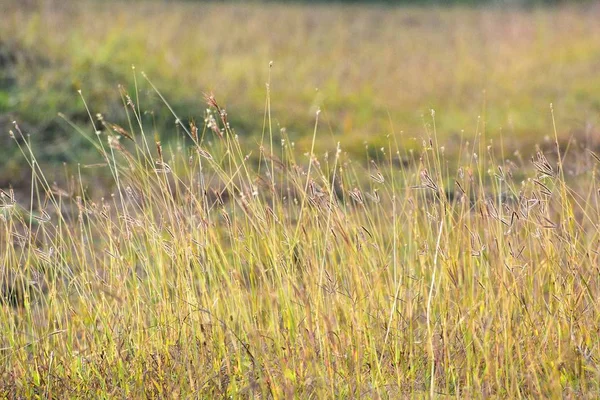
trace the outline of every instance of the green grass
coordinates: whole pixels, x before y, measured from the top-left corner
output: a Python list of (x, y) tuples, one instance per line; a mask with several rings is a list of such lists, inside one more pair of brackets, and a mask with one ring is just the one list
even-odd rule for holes
[[(0, 114), (11, 113), (0, 129), (6, 133), (12, 120), (18, 120), (40, 135), (52, 135), (59, 144), (73, 138), (57, 116), (58, 111), (81, 123), (88, 118), (75, 93), (80, 88), (96, 110), (122, 123), (126, 121), (117, 87), (120, 83), (131, 91), (130, 65), (148, 73), (173, 101), (173, 105), (184, 120), (202, 113), (197, 100), (205, 92), (216, 92), (231, 112), (239, 134), (253, 143), (262, 131), (262, 114), (268, 63), (272, 60), (273, 125), (276, 132), (284, 126), (295, 141), (309, 143), (311, 119), (317, 106), (323, 110), (324, 136), (316, 145), (325, 150), (340, 141), (354, 156), (363, 155), (364, 141), (394, 130), (405, 132), (403, 146), (418, 147), (417, 139), (423, 132), (423, 119), (431, 108), (438, 110), (437, 127), (443, 139), (459, 138), (462, 130), (472, 130), (478, 116), (485, 117), (489, 137), (504, 133), (507, 147), (531, 150), (535, 143), (552, 131), (545, 116), (550, 102), (562, 112), (558, 115), (559, 137), (585, 136), (587, 128), (598, 124), (600, 78), (597, 73), (600, 57), (599, 9), (592, 4), (526, 9), (515, 8), (417, 7), (252, 4), (207, 4), (171, 2), (62, 2), (51, 7), (27, 8), (7, 3), (1, 6), (0, 50), (15, 58), (10, 84), (0, 89)], [(146, 94), (143, 112), (162, 112), (161, 102), (143, 83), (139, 90)], [(50, 149), (49, 156), (72, 160), (70, 151)], [(169, 128), (173, 125), (165, 113), (156, 119)]]
[[(598, 255), (599, 215), (598, 155), (573, 142), (558, 155), (555, 134), (531, 162), (491, 146), (483, 123), (457, 147), (455, 161), (450, 161), (437, 135), (435, 115), (426, 118), (431, 130), (422, 137), (423, 146), (411, 152), (398, 146), (402, 136), (390, 134), (367, 166), (352, 159), (341, 146), (319, 155), (312, 150), (325, 134), (320, 112), (313, 115), (313, 136), (306, 148), (287, 139), (272, 141), (271, 97), (267, 96), (264, 134), (253, 148), (241, 144), (225, 110), (212, 97), (199, 129), (179, 121), (178, 128), (153, 136), (151, 117), (140, 112), (140, 93), (123, 94), (132, 129), (119, 128), (103, 120), (94, 122), (107, 128), (97, 135), (89, 128), (79, 130), (96, 147), (114, 181), (114, 191), (94, 199), (87, 195), (90, 182), (76, 169), (65, 168), (67, 186), (59, 187), (49, 182), (18, 125), (11, 130), (33, 177), (31, 205), (13, 200), (10, 191), (4, 192), (0, 228), (0, 259), (4, 304), (0, 308), (1, 395), (44, 398), (119, 397), (232, 398), (380, 398), (421, 397), (596, 398), (600, 389), (598, 327), (600, 323)], [(176, 136), (168, 148), (160, 143), (166, 135)]]

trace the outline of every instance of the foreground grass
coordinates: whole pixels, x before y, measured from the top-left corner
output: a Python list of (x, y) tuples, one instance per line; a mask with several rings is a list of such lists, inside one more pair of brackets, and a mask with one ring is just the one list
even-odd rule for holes
[(597, 397), (600, 385), (598, 326), (600, 322), (598, 164), (598, 156), (575, 145), (557, 155), (554, 138), (529, 162), (518, 154), (502, 156), (479, 129), (458, 150), (457, 162), (449, 163), (435, 129), (435, 118), (418, 151), (404, 152), (393, 134), (366, 167), (351, 160), (341, 147), (320, 155), (311, 150), (321, 137), (317, 112), (311, 147), (304, 149), (284, 137), (274, 144), (268, 98), (265, 133), (256, 148), (242, 148), (223, 108), (210, 96), (203, 128), (177, 122), (181, 135), (173, 148), (162, 147), (159, 136), (146, 135), (136, 96), (124, 98), (132, 128), (124, 129), (97, 118), (98, 134), (81, 131), (97, 147), (115, 182), (115, 191), (101, 199), (90, 199), (79, 169), (64, 188), (49, 182), (17, 125), (11, 131), (32, 171), (31, 207), (18, 203), (9, 189), (3, 191), (0, 219), (0, 259), (3, 304), (0, 308), (0, 393), (4, 396), (52, 398), (109, 396), (325, 398), (422, 396), (487, 397)]

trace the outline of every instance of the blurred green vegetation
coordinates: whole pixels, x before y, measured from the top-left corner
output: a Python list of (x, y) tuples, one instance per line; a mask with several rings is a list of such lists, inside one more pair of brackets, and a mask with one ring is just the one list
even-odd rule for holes
[[(452, 6), (456, 5), (463, 6), (493, 5), (508, 6), (541, 6), (567, 4), (571, 3), (576, 4), (580, 4), (584, 2), (590, 2), (593, 0), (494, 0), (230, 0), (224, 2), (235, 3), (271, 3), (294, 4), (301, 4), (305, 3), (312, 4), (336, 4), (340, 5), (345, 4), (400, 6)], [(207, 0), (179, 0), (192, 3), (207, 2)], [(213, 0), (213, 2), (223, 2), (223, 0)], [(165, 2), (173, 2), (173, 0), (162, 0)], [(142, 2), (150, 0), (132, 0)]]
[[(164, 142), (175, 136), (174, 119), (139, 73), (144, 70), (184, 120), (204, 118), (203, 93), (213, 92), (229, 112), (231, 123), (241, 137), (255, 141), (263, 131), (267, 80), (271, 80), (272, 113), (275, 135), (284, 127), (297, 145), (307, 147), (317, 108), (323, 109), (318, 151), (332, 149), (338, 140), (350, 154), (365, 155), (365, 142), (377, 149), (389, 133), (395, 133), (404, 147), (420, 145), (432, 129), (431, 109), (436, 109), (436, 127), (441, 138), (471, 137), (478, 128), (490, 138), (501, 137), (507, 149), (530, 148), (551, 132), (550, 102), (557, 112), (558, 129), (565, 140), (574, 135), (593, 141), (600, 110), (600, 25), (600, 8), (592, 4), (534, 8), (492, 7), (445, 7), (312, 5), (263, 3), (246, 4), (181, 2), (64, 2), (3, 3), (0, 7), (0, 132), (2, 183), (20, 173), (12, 159), (18, 156), (7, 133), (16, 119), (36, 143), (40, 157), (64, 162), (88, 158), (84, 140), (56, 114), (63, 113), (67, 118), (91, 130), (88, 115), (77, 91), (81, 89), (94, 117), (98, 112), (112, 122), (126, 124), (122, 94), (129, 93), (144, 111), (147, 128), (159, 132)], [(136, 68), (139, 97), (135, 93), (133, 64)]]
[[(322, 3), (345, 4), (361, 4), (370, 5), (374, 4), (397, 5), (416, 5), (420, 6), (443, 5), (461, 5), (472, 6), (493, 4), (494, 5), (524, 6), (551, 5), (582, 2), (575, 0), (270, 0), (274, 2), (287, 3)], [(189, 1), (202, 1), (200, 0), (186, 0)]]

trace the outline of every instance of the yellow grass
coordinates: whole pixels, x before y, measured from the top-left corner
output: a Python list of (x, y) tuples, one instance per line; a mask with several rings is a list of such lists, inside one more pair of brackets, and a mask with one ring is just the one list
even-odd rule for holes
[[(32, 207), (26, 208), (12, 199), (10, 191), (3, 193), (0, 245), (4, 305), (0, 310), (3, 394), (28, 397), (218, 397), (323, 398), (431, 396), (474, 397), (597, 397), (599, 388), (598, 341), (600, 283), (598, 279), (599, 216), (597, 174), (600, 157), (590, 151), (564, 151), (557, 160), (554, 140), (531, 161), (496, 159), (483, 134), (462, 146), (457, 165), (450, 165), (434, 130), (416, 153), (397, 148), (393, 134), (366, 169), (351, 160), (341, 147), (325, 155), (299, 153), (287, 139), (272, 144), (268, 130), (256, 149), (242, 148), (225, 111), (211, 96), (203, 130), (180, 123), (187, 136), (170, 149), (143, 133), (143, 123), (129, 131), (99, 119), (106, 129), (97, 135), (87, 129), (81, 133), (95, 143), (115, 181), (115, 191), (98, 200), (86, 198), (86, 182), (74, 174), (68, 188), (49, 184), (26, 141), (19, 145), (34, 177)], [(142, 119), (134, 95), (124, 97), (133, 126)], [(320, 139), (321, 126), (316, 112), (313, 144)], [(21, 139), (21, 129), (14, 125), (12, 135)]]
[[(36, 82), (40, 94), (46, 84), (73, 97), (71, 89), (85, 88), (61, 121), (96, 149), (97, 157), (66, 165), (61, 178), (35, 156), (42, 151), (18, 121), (8, 127), (12, 148), (32, 181), (25, 192), (0, 191), (0, 398), (597, 398), (600, 394), (600, 152), (594, 139), (594, 85), (599, 85), (591, 67), (598, 61), (597, 26), (591, 9), (499, 10), (113, 4), (112, 9), (73, 6), (42, 11), (37, 19), (13, 6), (6, 26), (23, 26), (13, 34), (24, 55), (46, 50), (52, 66), (20, 79), (52, 78), (52, 72), (69, 81), (69, 90), (50, 79)], [(123, 69), (121, 109), (95, 73)], [(98, 187), (97, 175), (110, 175), (112, 184)], [(195, 106), (182, 108), (178, 95)]]

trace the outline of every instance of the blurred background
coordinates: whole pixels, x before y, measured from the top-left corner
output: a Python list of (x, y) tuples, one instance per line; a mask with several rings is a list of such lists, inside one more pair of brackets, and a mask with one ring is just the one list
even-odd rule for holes
[[(317, 108), (323, 109), (317, 150), (333, 149), (339, 140), (345, 150), (357, 157), (369, 158), (368, 152), (387, 142), (386, 135), (394, 134), (405, 148), (419, 148), (432, 129), (431, 109), (436, 110), (435, 122), (440, 142), (446, 143), (449, 153), (460, 138), (471, 139), (477, 130), (500, 142), (508, 154), (517, 149), (527, 156), (546, 136), (553, 136), (550, 102), (554, 107), (559, 134), (564, 142), (575, 140), (596, 148), (600, 143), (600, 6), (599, 2), (561, 1), (346, 1), (271, 1), (267, 2), (135, 1), (0, 0), (0, 187), (27, 187), (31, 173), (9, 133), (15, 120), (31, 139), (39, 159), (51, 170), (67, 164), (97, 161), (97, 153), (59, 114), (92, 133), (88, 114), (77, 91), (81, 90), (94, 117), (99, 112), (107, 120), (128, 127), (122, 94), (128, 91), (145, 111), (144, 123), (165, 142), (178, 135), (172, 116), (141, 74), (144, 70), (183, 120), (203, 121), (206, 105), (202, 93), (212, 93), (228, 111), (230, 122), (242, 139), (252, 144), (258, 142), (264, 125), (266, 82), (270, 81), (272, 115), (276, 134), (283, 128), (301, 149), (309, 145)], [(139, 99), (134, 94), (137, 79)]]

